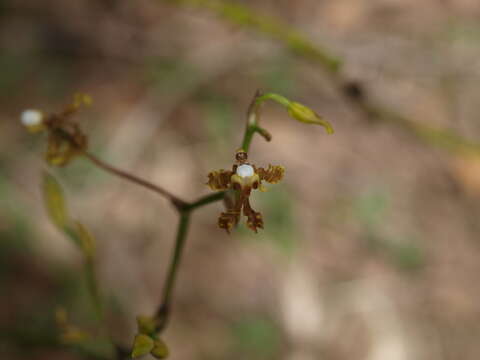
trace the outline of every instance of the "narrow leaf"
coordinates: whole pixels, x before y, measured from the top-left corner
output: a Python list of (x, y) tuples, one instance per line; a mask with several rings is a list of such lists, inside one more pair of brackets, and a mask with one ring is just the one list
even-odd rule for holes
[(61, 186), (55, 178), (50, 174), (44, 171), (43, 180), (43, 185), (42, 185), (44, 200), (47, 211), (52, 223), (56, 225), (59, 229), (64, 230), (69, 222), (69, 217), (68, 212), (66, 208), (63, 190)]
[(87, 258), (92, 258), (95, 253), (95, 240), (94, 238), (84, 225), (77, 221), (74, 221), (75, 228), (78, 239), (79, 245), (82, 251)]

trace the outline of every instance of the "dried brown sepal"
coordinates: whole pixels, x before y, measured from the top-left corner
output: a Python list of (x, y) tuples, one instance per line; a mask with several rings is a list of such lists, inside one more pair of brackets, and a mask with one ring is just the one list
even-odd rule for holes
[(283, 178), (285, 172), (285, 168), (282, 166), (273, 166), (269, 164), (268, 168), (267, 169), (261, 168), (256, 169), (256, 171), (259, 176), (261, 180), (264, 180), (270, 183), (275, 184), (281, 181)]
[(46, 161), (51, 165), (58, 166), (64, 166), (73, 158), (83, 152), (87, 149), (87, 137), (81, 130), (79, 126), (76, 122), (71, 121), (72, 116), (77, 112), (82, 105), (90, 105), (91, 99), (88, 95), (82, 94), (76, 94), (72, 103), (66, 105), (62, 111), (48, 115), (40, 114), (41, 118), (41, 122), (42, 130), (48, 131), (47, 146), (45, 157)]
[(232, 175), (232, 171), (229, 171), (221, 169), (222, 170), (210, 172), (208, 175), (208, 181), (206, 184), (213, 190), (226, 190), (230, 188), (230, 180)]
[(232, 210), (227, 210), (227, 212), (222, 212), (218, 219), (218, 224), (219, 228), (224, 229), (229, 233), (234, 228), (232, 227), (236, 226), (239, 220), (240, 214), (238, 211)]
[(50, 134), (48, 138), (47, 150), (45, 156), (45, 158), (48, 164), (56, 166), (63, 166), (67, 164), (69, 160), (73, 157), (75, 153), (72, 149), (69, 143), (63, 139)]
[(45, 156), (46, 160), (50, 165), (59, 166), (64, 166), (75, 156), (86, 150), (87, 146), (87, 138), (75, 124), (66, 128), (52, 129), (49, 133), (47, 144), (47, 150)]
[(248, 197), (244, 203), (243, 212), (246, 217), (247, 217), (247, 226), (255, 232), (257, 232), (257, 228), (259, 228), (263, 229), (263, 220), (261, 212), (257, 212), (251, 208)]
[(92, 98), (89, 95), (81, 93), (76, 93), (74, 96), (73, 102), (65, 106), (64, 110), (60, 113), (60, 117), (64, 118), (64, 119), (74, 114), (79, 110), (81, 106), (90, 106), (92, 102)]

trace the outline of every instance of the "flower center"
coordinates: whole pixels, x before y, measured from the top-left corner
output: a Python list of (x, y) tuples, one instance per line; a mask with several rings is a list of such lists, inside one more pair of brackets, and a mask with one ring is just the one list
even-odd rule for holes
[(243, 178), (253, 176), (254, 174), (254, 170), (252, 166), (250, 165), (245, 164), (238, 166), (236, 172), (237, 175)]

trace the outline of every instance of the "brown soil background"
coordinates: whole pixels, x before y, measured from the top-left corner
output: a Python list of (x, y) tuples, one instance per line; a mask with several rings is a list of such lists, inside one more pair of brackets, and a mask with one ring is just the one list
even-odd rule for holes
[[(266, 230), (254, 235), (242, 226), (230, 236), (215, 227), (221, 204), (212, 204), (195, 213), (177, 286), (172, 322), (164, 337), (172, 352), (171, 359), (479, 360), (480, 356), (480, 242), (479, 233), (480, 162), (477, 157), (456, 155), (424, 143), (393, 124), (367, 122), (339, 98), (320, 69), (258, 33), (232, 25), (204, 10), (173, 6), (161, 1), (52, 1), (5, 0), (0, 2), (0, 351), (5, 359), (77, 359), (83, 356), (57, 344), (53, 315), (56, 306), (65, 306), (76, 324), (95, 330), (82, 281), (82, 261), (77, 249), (49, 223), (43, 207), (40, 187), (45, 139), (27, 134), (18, 121), (19, 113), (28, 107), (56, 111), (80, 90), (93, 96), (93, 106), (77, 115), (89, 137), (92, 151), (116, 166), (135, 172), (190, 200), (210, 191), (204, 184), (208, 171), (229, 167), (241, 140), (248, 103), (258, 88), (286, 95), (315, 109), (332, 123), (337, 133), (328, 137), (322, 128), (293, 122), (275, 103), (264, 106), (262, 123), (274, 135), (271, 144), (256, 136), (249, 156), (257, 165), (280, 164), (286, 167), (285, 181), (253, 196), (253, 206), (264, 214)], [(260, 13), (278, 17), (344, 60), (344, 74), (361, 83), (373, 100), (424, 124), (450, 129), (473, 141), (480, 138), (480, 2), (473, 0), (340, 0), (242, 1)], [(129, 346), (135, 332), (135, 315), (152, 313), (158, 303), (174, 237), (176, 214), (164, 199), (104, 173), (80, 159), (65, 168), (52, 170), (66, 188), (70, 210), (91, 230), (98, 242), (98, 278), (108, 303), (108, 327), (117, 341)]]

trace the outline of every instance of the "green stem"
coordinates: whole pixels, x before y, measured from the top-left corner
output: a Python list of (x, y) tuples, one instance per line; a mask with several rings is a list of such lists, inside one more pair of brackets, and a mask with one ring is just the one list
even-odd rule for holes
[(171, 310), (171, 305), (174, 288), (183, 251), (190, 222), (191, 212), (201, 207), (217, 201), (223, 200), (226, 192), (219, 192), (201, 197), (195, 201), (186, 205), (180, 213), (180, 221), (177, 228), (177, 232), (175, 242), (175, 246), (169, 267), (167, 277), (162, 294), (162, 300), (155, 315), (157, 324), (157, 331), (160, 332), (164, 330), (167, 326)]
[(204, 196), (191, 203), (186, 206), (186, 211), (191, 211), (195, 209), (214, 202), (223, 200), (224, 196), (225, 196), (225, 192), (221, 191), (223, 192), (218, 192)]
[(88, 290), (95, 308), (99, 321), (102, 321), (104, 316), (103, 311), (103, 307), (97, 281), (95, 275), (95, 268), (94, 259), (90, 257), (85, 259), (85, 266), (86, 278)]
[(248, 153), (253, 136), (257, 131), (257, 127), (254, 125), (247, 125), (241, 147), (244, 151)]
[(286, 98), (285, 97), (278, 94), (272, 93), (266, 93), (256, 97), (255, 101), (257, 104), (261, 104), (267, 100), (272, 100), (286, 107), (290, 106), (290, 101)]
[(249, 107), (247, 115), (247, 122), (245, 130), (244, 136), (241, 147), (244, 151), (248, 153), (254, 134), (257, 133), (263, 137), (264, 137), (266, 141), (270, 141), (272, 137), (270, 133), (259, 125), (260, 113), (261, 106), (265, 101), (270, 100), (274, 101), (288, 108), (291, 102), (286, 98), (280, 95), (273, 93), (268, 93), (262, 94), (261, 92), (257, 91)]
[(190, 212), (188, 211), (181, 212), (180, 221), (178, 225), (174, 249), (168, 272), (167, 279), (164, 286), (162, 300), (156, 314), (157, 324), (157, 331), (160, 332), (166, 327), (168, 323), (173, 292), (179, 265), (184, 247), (190, 219)]

